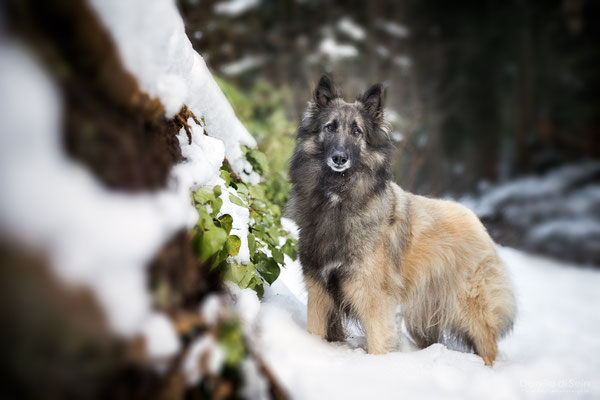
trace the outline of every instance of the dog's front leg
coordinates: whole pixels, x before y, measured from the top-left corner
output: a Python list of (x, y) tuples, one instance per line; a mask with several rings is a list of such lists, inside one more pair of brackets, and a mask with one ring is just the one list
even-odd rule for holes
[(307, 331), (312, 334), (318, 335), (322, 338), (326, 338), (327, 334), (329, 318), (329, 314), (333, 306), (333, 303), (329, 295), (322, 284), (307, 276), (305, 276), (305, 281), (308, 294), (307, 325)]
[(358, 280), (348, 282), (344, 287), (344, 295), (350, 302), (365, 330), (369, 354), (383, 354), (397, 349), (398, 341), (395, 316), (395, 304), (392, 298), (383, 291), (369, 284)]

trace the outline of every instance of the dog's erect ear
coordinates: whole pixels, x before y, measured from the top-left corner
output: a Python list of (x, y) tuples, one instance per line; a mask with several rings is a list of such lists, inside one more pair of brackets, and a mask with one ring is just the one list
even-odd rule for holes
[(327, 105), (330, 101), (338, 96), (337, 92), (335, 88), (331, 79), (326, 75), (322, 75), (317, 85), (313, 94), (313, 99), (315, 103), (318, 107), (322, 107)]
[(371, 117), (377, 120), (381, 120), (383, 116), (382, 109), (383, 111), (384, 93), (384, 89), (382, 84), (378, 83), (369, 88), (365, 93), (358, 97), (358, 100), (363, 103), (366, 109)]

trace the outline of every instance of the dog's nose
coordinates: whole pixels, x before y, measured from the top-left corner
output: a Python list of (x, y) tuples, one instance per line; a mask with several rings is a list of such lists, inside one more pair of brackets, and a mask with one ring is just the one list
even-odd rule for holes
[(341, 151), (334, 151), (332, 155), (331, 154), (331, 159), (334, 163), (335, 164), (340, 167), (344, 166), (347, 162), (348, 158), (346, 153)]

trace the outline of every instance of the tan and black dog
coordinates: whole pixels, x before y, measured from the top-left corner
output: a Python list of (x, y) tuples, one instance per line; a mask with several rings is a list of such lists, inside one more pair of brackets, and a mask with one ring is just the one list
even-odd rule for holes
[(390, 155), (392, 146), (383, 114), (383, 86), (374, 85), (352, 103), (344, 102), (328, 77), (323, 75), (317, 86), (298, 130), (296, 149), (291, 161), (290, 172), (293, 187), (286, 211), (299, 227), (299, 255), (308, 292), (308, 331), (330, 340), (344, 340), (344, 318), (358, 319), (365, 330), (369, 354), (380, 354), (395, 350), (399, 344), (395, 313), (399, 305), (407, 328), (415, 343), (422, 348), (450, 338), (457, 339), (473, 349), (489, 366), (496, 360), (498, 339), (511, 329), (516, 312), (515, 299), (506, 268), (498, 257), (494, 243), (479, 220), (470, 210), (455, 202), (431, 199), (405, 192), (391, 180)]

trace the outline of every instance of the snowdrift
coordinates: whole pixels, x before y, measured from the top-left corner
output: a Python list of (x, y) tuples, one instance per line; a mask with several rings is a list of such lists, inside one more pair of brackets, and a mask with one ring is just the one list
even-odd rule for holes
[(531, 256), (509, 248), (499, 248), (500, 255), (508, 267), (516, 286), (519, 312), (513, 332), (499, 342), (499, 357), (492, 368), (486, 367), (479, 356), (459, 351), (438, 343), (420, 351), (415, 348), (405, 330), (401, 334), (401, 351), (384, 355), (366, 355), (366, 340), (359, 330), (354, 329), (351, 337), (344, 343), (328, 343), (306, 332), (306, 296), (299, 264), (290, 262), (277, 282), (267, 292), (254, 323), (259, 334), (258, 344), (277, 375), (296, 399), (334, 398), (344, 399), (442, 398), (447, 399), (596, 398), (600, 395), (599, 362), (600, 341), (597, 332), (600, 327), (600, 293), (597, 289), (600, 282), (599, 272)]

